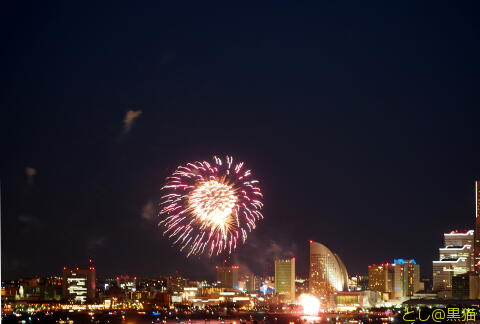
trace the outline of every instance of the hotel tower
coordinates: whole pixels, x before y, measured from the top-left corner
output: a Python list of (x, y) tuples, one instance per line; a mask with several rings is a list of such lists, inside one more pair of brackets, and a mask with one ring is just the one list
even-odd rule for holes
[(310, 240), (310, 267), (309, 281), (310, 293), (316, 296), (320, 299), (322, 309), (334, 308), (334, 296), (336, 292), (344, 291), (348, 291), (348, 276), (346, 268), (344, 264), (337, 254), (334, 253), (324, 245)]

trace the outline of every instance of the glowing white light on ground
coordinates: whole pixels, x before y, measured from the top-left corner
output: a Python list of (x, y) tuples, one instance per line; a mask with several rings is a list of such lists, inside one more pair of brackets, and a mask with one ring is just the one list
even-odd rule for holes
[(302, 305), (303, 309), (303, 314), (305, 315), (314, 316), (318, 315), (320, 308), (320, 303), (319, 299), (312, 295), (304, 294), (303, 293), (300, 297), (300, 304)]

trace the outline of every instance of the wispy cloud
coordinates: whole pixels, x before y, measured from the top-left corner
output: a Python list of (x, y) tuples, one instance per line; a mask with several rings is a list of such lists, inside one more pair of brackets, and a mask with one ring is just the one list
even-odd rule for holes
[(155, 214), (155, 207), (153, 203), (154, 202), (149, 201), (143, 206), (141, 214), (141, 218), (147, 220), (151, 220), (154, 218)]
[(30, 167), (26, 167), (25, 169), (25, 173), (27, 177), (27, 181), (29, 185), (33, 184), (34, 177), (37, 173), (37, 170), (34, 168)]
[(142, 111), (140, 110), (130, 110), (126, 112), (123, 122), (124, 122), (124, 134), (125, 134), (129, 133), (135, 121), (142, 113)]

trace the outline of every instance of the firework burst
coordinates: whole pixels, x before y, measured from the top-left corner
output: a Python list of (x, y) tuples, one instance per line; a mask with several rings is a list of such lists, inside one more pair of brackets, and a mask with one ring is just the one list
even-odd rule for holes
[(164, 218), (160, 223), (165, 229), (163, 234), (174, 240), (174, 244), (181, 246), (180, 250), (187, 250), (187, 255), (208, 253), (210, 255), (226, 252), (231, 253), (237, 246), (239, 242), (244, 243), (247, 237), (247, 233), (256, 228), (256, 221), (263, 217), (260, 211), (263, 205), (261, 201), (263, 196), (258, 185), (258, 181), (253, 179), (250, 170), (246, 170), (243, 162), (234, 163), (232, 157), (227, 157), (223, 160), (214, 156), (212, 162), (205, 161), (189, 163), (178, 167), (172, 175), (166, 179), (166, 183), (163, 187), (162, 206), (160, 213)]

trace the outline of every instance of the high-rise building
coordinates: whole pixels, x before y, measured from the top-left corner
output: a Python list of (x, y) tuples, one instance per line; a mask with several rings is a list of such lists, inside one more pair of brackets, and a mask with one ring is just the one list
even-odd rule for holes
[(474, 237), (474, 230), (467, 230), (461, 231), (456, 230), (444, 234), (445, 247), (439, 249), (440, 256), (438, 261), (433, 261), (433, 291), (442, 292), (439, 296), (451, 297), (452, 283), (452, 277), (456, 275), (463, 274), (473, 269), (474, 259), (473, 247)]
[(476, 180), (478, 181), (475, 181), (475, 208), (476, 224), (475, 228), (474, 249), (474, 254), (473, 267), (475, 268), (471, 269), (475, 271), (480, 274), (480, 180)]
[(395, 259), (393, 265), (394, 270), (393, 279), (393, 298), (397, 299), (402, 298), (413, 296), (414, 293), (421, 290), (420, 285), (420, 267), (414, 259), (409, 260), (403, 259)]
[(394, 280), (393, 278), (394, 272), (394, 268), (393, 264), (387, 263), (382, 264), (376, 264), (368, 266), (368, 290), (375, 291), (379, 292), (383, 294), (387, 294), (388, 298), (384, 296), (384, 299), (388, 299), (393, 291), (393, 284)]
[(282, 299), (287, 302), (295, 302), (295, 258), (291, 258), (289, 259), (279, 259), (275, 260), (275, 292), (280, 295), (282, 295)]
[(92, 301), (95, 299), (96, 279), (96, 271), (94, 266), (92, 260), (89, 260), (89, 267), (85, 269), (79, 268), (70, 268), (64, 267), (63, 272), (63, 281), (62, 283), (63, 299), (75, 303), (84, 303), (88, 301)]
[(223, 266), (218, 266), (216, 267), (217, 275), (217, 282), (219, 287), (226, 288), (233, 288), (238, 289), (238, 278), (239, 266), (231, 266), (221, 265)]
[(421, 290), (420, 275), (420, 266), (413, 260), (408, 260), (399, 258), (401, 259), (394, 259), (394, 263), (389, 263), (370, 265), (368, 268), (368, 274), (369, 290), (381, 292), (383, 300), (392, 299), (400, 299), (411, 296), (417, 291)]
[(346, 268), (344, 264), (339, 257), (324, 245), (310, 240), (310, 254), (309, 277), (310, 293), (317, 296), (321, 302), (321, 307), (326, 308), (331, 308), (335, 307), (334, 297), (334, 293), (338, 291), (344, 291), (348, 290), (348, 276)]

